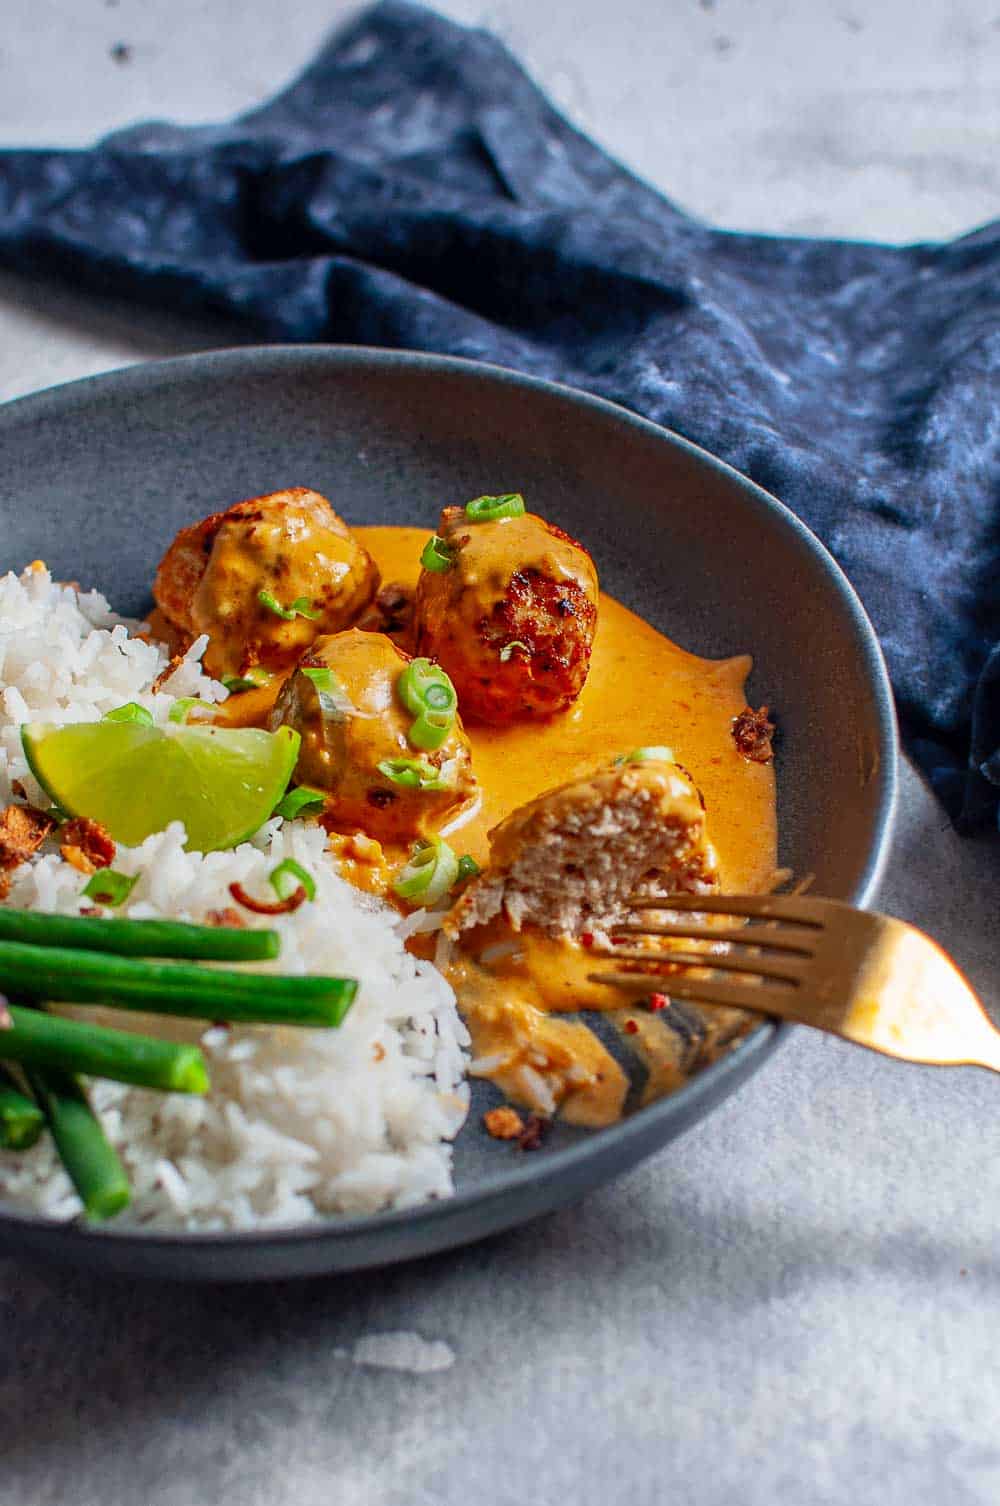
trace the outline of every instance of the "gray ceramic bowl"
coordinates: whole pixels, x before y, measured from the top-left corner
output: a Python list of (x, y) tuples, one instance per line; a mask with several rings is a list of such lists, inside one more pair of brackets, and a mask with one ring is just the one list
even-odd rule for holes
[[(895, 799), (896, 738), (890, 689), (873, 631), (850, 585), (820, 544), (782, 505), (728, 467), (677, 437), (600, 400), (498, 369), (452, 359), (368, 350), (269, 347), (218, 352), (144, 366), (43, 392), (0, 409), (0, 511), (4, 569), (44, 556), (56, 575), (100, 587), (120, 610), (142, 615), (155, 562), (180, 525), (241, 498), (301, 484), (328, 494), (349, 522), (434, 523), (440, 505), (492, 490), (521, 489), (534, 507), (585, 540), (599, 562), (603, 586), (688, 648), (707, 657), (753, 651), (752, 701), (777, 708), (783, 733), (778, 768), (781, 862), (816, 875), (816, 892), (863, 904), (873, 893), (885, 854)], [(483, 1135), (476, 1104), (456, 1147), (456, 1197), (420, 1209), (262, 1234), (169, 1236), (55, 1225), (0, 1207), (0, 1243), (10, 1251), (54, 1257), (105, 1270), (193, 1279), (249, 1279), (293, 1276), (386, 1263), (456, 1245), (529, 1219), (574, 1199), (674, 1139), (764, 1064), (785, 1031), (765, 1023), (736, 1050), (676, 1094), (599, 1133), (559, 1130), (536, 1154), (516, 1158)]]

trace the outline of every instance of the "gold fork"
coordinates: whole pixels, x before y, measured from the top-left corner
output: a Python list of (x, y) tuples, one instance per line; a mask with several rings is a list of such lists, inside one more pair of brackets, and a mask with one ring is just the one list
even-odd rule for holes
[[(903, 921), (814, 896), (632, 895), (630, 907), (673, 913), (651, 924), (622, 923), (614, 935), (727, 943), (721, 952), (593, 947), (591, 954), (631, 966), (614, 972), (590, 974), (590, 980), (641, 994), (643, 987), (704, 1005), (731, 1006), (808, 1025), (903, 1060), (940, 1065), (977, 1065), (1000, 1072), (1000, 1037), (962, 973), (930, 938)], [(683, 911), (727, 916), (747, 924), (724, 926), (685, 921)]]

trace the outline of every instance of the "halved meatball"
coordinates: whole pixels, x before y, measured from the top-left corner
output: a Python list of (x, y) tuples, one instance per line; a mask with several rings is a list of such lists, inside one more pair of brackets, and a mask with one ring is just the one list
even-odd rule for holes
[(559, 528), (530, 513), (477, 522), (464, 507), (445, 507), (440, 518), (439, 569), (423, 569), (418, 583), (415, 607), (417, 652), (436, 659), (451, 675), (464, 715), (495, 725), (564, 711), (579, 695), (587, 676), (597, 617), (598, 583), (596, 568), (588, 552)]
[(453, 934), (502, 916), (514, 932), (530, 926), (552, 937), (579, 937), (584, 931), (609, 931), (628, 914), (627, 896), (644, 887), (675, 892), (705, 893), (718, 888), (717, 857), (706, 835), (705, 814), (697, 791), (688, 775), (672, 762), (648, 758), (638, 762), (622, 762), (549, 791), (513, 813), (490, 832), (491, 855), (489, 867), (469, 885), (451, 912), (446, 928)]
[(429, 836), (475, 795), (470, 748), (457, 714), (445, 740), (432, 751), (415, 746), (411, 739), (415, 717), (400, 696), (399, 679), (411, 661), (385, 634), (355, 629), (316, 640), (283, 687), (271, 715), (271, 731), (288, 724), (300, 732), (302, 740), (295, 779), (328, 793), (327, 816), (340, 830), (361, 830), (383, 842), (408, 842)]
[(160, 564), (152, 590), (158, 606), (171, 622), (190, 635), (208, 634), (210, 641), (204, 660), (207, 671), (217, 677), (240, 675), (258, 665), (270, 670), (288, 669), (319, 635), (339, 631), (354, 622), (374, 596), (379, 584), (378, 570), (370, 556), (324, 497), (302, 487), (239, 503), (179, 532)]

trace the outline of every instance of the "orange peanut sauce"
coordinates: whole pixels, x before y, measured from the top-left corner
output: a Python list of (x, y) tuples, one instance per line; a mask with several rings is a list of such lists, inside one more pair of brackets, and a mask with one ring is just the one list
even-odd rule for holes
[[(581, 695), (569, 710), (548, 720), (530, 720), (503, 727), (466, 725), (481, 799), (442, 828), (457, 854), (469, 854), (484, 866), (489, 860), (488, 831), (518, 806), (639, 746), (668, 745), (704, 798), (708, 835), (717, 852), (722, 889), (739, 894), (769, 889), (778, 861), (774, 765), (749, 761), (737, 751), (731, 722), (746, 706), (744, 684), (753, 664), (748, 654), (715, 661), (689, 654), (614, 599), (602, 594), (589, 675)], [(605, 987), (586, 983), (594, 964), (579, 943), (553, 941), (525, 931), (489, 966), (460, 951), (446, 969), (472, 1037), (472, 1049), (481, 1075), (488, 1076), (515, 1102), (558, 1112), (569, 1122), (596, 1127), (620, 1118), (628, 1089), (627, 1074), (587, 1025), (565, 1014), (582, 1006), (604, 1010), (646, 1072), (641, 1103), (674, 1090), (702, 1063), (745, 1030), (749, 1017), (723, 1010), (700, 1012), (698, 1053), (692, 1053), (690, 1033), (671, 1027), (669, 1008), (654, 1014)], [(354, 530), (378, 565), (383, 582), (415, 587), (430, 529), (377, 526)], [(331, 838), (345, 877), (374, 892), (387, 892), (390, 870), (401, 865), (406, 854), (388, 847), (374, 862), (368, 851), (361, 862), (339, 835)], [(232, 726), (264, 723), (281, 683), (233, 697), (220, 717)]]

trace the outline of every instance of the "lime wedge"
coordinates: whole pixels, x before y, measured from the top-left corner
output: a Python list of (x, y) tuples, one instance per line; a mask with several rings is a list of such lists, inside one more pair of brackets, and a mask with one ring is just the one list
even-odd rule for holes
[(101, 823), (114, 839), (132, 847), (177, 819), (185, 824), (188, 849), (199, 851), (228, 848), (251, 836), (267, 820), (286, 788), (297, 759), (300, 734), (285, 726), (275, 733), (243, 728), (187, 727), (168, 730), (139, 724), (103, 721), (57, 727), (35, 722), (21, 728), (22, 743), (30, 768), (53, 802), (70, 815), (85, 816)]

